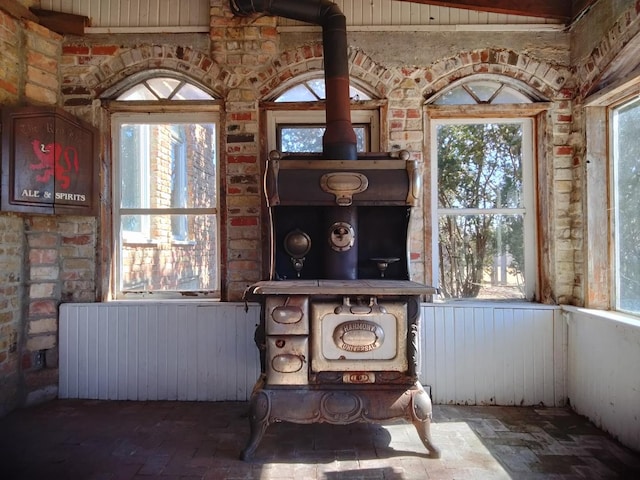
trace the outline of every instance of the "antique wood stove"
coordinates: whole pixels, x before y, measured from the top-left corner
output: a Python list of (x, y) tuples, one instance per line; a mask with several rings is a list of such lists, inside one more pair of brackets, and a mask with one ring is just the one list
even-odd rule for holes
[(322, 154), (284, 154), (272, 151), (266, 165), (265, 192), (269, 215), (270, 247), (270, 277), (247, 288), (246, 298), (261, 302), (262, 312), (255, 339), (261, 355), (262, 373), (254, 388), (250, 403), (250, 438), (240, 458), (251, 459), (268, 425), (277, 422), (349, 424), (355, 422), (379, 422), (402, 417), (412, 422), (431, 457), (440, 456), (430, 437), (432, 403), (417, 377), (420, 300), (435, 293), (434, 288), (409, 280), (408, 232), (411, 213), (420, 196), (421, 174), (419, 163), (411, 159), (408, 152), (357, 154), (355, 133), (351, 124), (345, 18), (334, 3), (324, 0), (230, 0), (234, 14), (268, 13), (320, 24), (323, 28), (327, 121)]

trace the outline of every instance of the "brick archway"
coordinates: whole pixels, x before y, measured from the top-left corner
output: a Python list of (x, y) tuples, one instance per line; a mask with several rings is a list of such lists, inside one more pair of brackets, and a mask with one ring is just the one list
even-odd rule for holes
[(550, 99), (567, 98), (571, 83), (572, 75), (568, 68), (558, 67), (511, 50), (484, 49), (458, 53), (455, 57), (446, 58), (434, 63), (424, 70), (414, 72), (413, 77), (424, 98), (432, 96), (457, 80), (477, 74), (494, 74), (515, 79), (524, 83), (544, 97)]
[(63, 48), (62, 87), (63, 103), (68, 106), (88, 104), (94, 99), (101, 97), (104, 93), (129, 77), (150, 70), (161, 70), (174, 72), (178, 75), (189, 78), (195, 84), (200, 85), (218, 97), (224, 97), (226, 93), (240, 83), (237, 76), (224, 69), (205, 53), (188, 47), (161, 45), (145, 45), (132, 48), (100, 45), (88, 46), (84, 45), (78, 46), (69, 45)]
[[(321, 43), (303, 46), (284, 52), (274, 60), (265, 69), (249, 78), (249, 82), (256, 90), (259, 98), (270, 96), (282, 89), (294, 79), (303, 77), (308, 74), (323, 71), (323, 47)], [(399, 75), (373, 61), (370, 57), (360, 50), (349, 48), (348, 53), (350, 77), (354, 78), (368, 90), (374, 97), (383, 98), (403, 80)]]

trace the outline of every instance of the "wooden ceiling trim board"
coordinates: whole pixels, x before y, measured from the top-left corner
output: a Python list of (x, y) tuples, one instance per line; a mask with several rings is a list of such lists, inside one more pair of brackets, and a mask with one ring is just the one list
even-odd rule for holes
[(0, 10), (4, 11), (15, 18), (22, 18), (38, 23), (39, 21), (38, 17), (34, 14), (26, 7), (14, 0), (0, 0)]
[[(572, 14), (572, 4), (571, 0), (463, 0), (450, 0), (446, 1), (432, 0), (396, 0), (403, 2), (426, 4), (452, 8), (471, 9), (481, 11), (497, 13), (559, 19), (565, 21), (570, 21)], [(588, 0), (581, 0), (584, 3)]]

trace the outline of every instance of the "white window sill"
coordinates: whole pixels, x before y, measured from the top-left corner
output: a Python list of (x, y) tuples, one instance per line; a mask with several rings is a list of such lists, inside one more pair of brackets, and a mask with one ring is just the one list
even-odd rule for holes
[(635, 327), (640, 329), (640, 319), (636, 316), (622, 312), (607, 310), (599, 310), (567, 305), (563, 305), (561, 310), (571, 313), (587, 316), (598, 319), (611, 321)]

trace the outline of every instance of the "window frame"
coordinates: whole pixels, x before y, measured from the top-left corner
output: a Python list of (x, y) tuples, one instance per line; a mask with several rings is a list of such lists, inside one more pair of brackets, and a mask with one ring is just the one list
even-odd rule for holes
[[(315, 109), (301, 110), (291, 108), (291, 103), (278, 103), (279, 109), (266, 109), (267, 143), (269, 151), (274, 150), (278, 150), (278, 125), (292, 126), (296, 125), (307, 126), (315, 125), (322, 126), (326, 125), (326, 113), (324, 109)], [(353, 125), (369, 125), (369, 152), (380, 152), (380, 112), (376, 109), (351, 109), (351, 121)], [(284, 109), (280, 106), (288, 105), (289, 108)], [(298, 105), (303, 105), (306, 103), (301, 101)]]
[[(584, 242), (585, 254), (583, 297), (585, 308), (617, 311), (616, 272), (611, 268), (615, 263), (613, 212), (612, 200), (614, 187), (612, 178), (613, 164), (611, 143), (612, 135), (610, 110), (640, 95), (640, 75), (630, 75), (615, 81), (584, 99), (586, 123), (585, 136), (586, 145), (585, 160), (585, 186), (586, 196), (584, 204), (585, 212)], [(638, 315), (619, 310), (620, 314), (638, 320)], [(601, 225), (607, 225), (607, 235), (602, 234)]]
[[(113, 101), (109, 103), (112, 113), (111, 118), (113, 163), (112, 174), (112, 220), (113, 242), (112, 273), (114, 280), (111, 294), (114, 299), (197, 299), (212, 298), (219, 301), (221, 293), (221, 282), (223, 267), (220, 257), (222, 247), (220, 209), (221, 185), (220, 179), (221, 165), (220, 138), (221, 118), (219, 106), (208, 103), (199, 106), (190, 101), (185, 106), (184, 101), (158, 102)], [(217, 156), (215, 165), (216, 189), (216, 199), (214, 207), (196, 207), (176, 208), (172, 207), (120, 208), (121, 191), (120, 170), (120, 126), (126, 123), (152, 124), (169, 122), (191, 124), (204, 123), (216, 125), (215, 140)], [(124, 239), (120, 228), (122, 216), (128, 214), (153, 215), (184, 214), (189, 215), (211, 215), (215, 217), (215, 234), (217, 238), (214, 255), (218, 259), (216, 281), (216, 285), (206, 290), (192, 290), (178, 291), (174, 290), (128, 291), (122, 290), (123, 248)], [(127, 243), (137, 243), (153, 245), (153, 239), (132, 237)], [(172, 239), (172, 244), (184, 244), (188, 241)]]
[(640, 318), (640, 311), (629, 310), (622, 307), (621, 301), (620, 256), (621, 251), (620, 242), (619, 226), (621, 223), (618, 190), (619, 168), (616, 155), (617, 147), (616, 143), (617, 135), (615, 130), (617, 123), (615, 115), (617, 110), (634, 103), (640, 108), (640, 92), (632, 92), (610, 104), (607, 108), (608, 165), (609, 173), (607, 182), (609, 191), (608, 202), (610, 210), (609, 223), (610, 250), (609, 255), (612, 267), (610, 282), (610, 294), (609, 305), (613, 310)]
[[(139, 153), (143, 160), (139, 165), (136, 172), (142, 190), (141, 194), (146, 200), (143, 207), (149, 207), (150, 192), (149, 191), (149, 182), (145, 180), (150, 177), (150, 155), (148, 147), (148, 142), (143, 142), (146, 144), (137, 145)], [(136, 242), (141, 243), (145, 242), (150, 236), (150, 224), (147, 217), (140, 217), (140, 231), (134, 230), (127, 230), (123, 229), (122, 234), (126, 236), (128, 240), (132, 243)], [(145, 127), (141, 133), (140, 137), (147, 140), (149, 136), (149, 129)], [(120, 190), (121, 182), (118, 186), (118, 198), (120, 199), (122, 195)], [(120, 137), (118, 137), (118, 145), (120, 145)], [(141, 126), (147, 127), (145, 124)]]
[[(432, 284), (437, 287), (439, 283), (439, 262), (438, 227), (440, 217), (444, 215), (450, 216), (483, 215), (487, 214), (502, 215), (522, 215), (524, 232), (524, 272), (525, 286), (524, 299), (514, 299), (514, 301), (525, 300), (531, 300), (535, 297), (537, 273), (537, 250), (538, 246), (536, 220), (535, 177), (535, 123), (533, 118), (527, 117), (491, 117), (489, 109), (486, 115), (480, 118), (463, 116), (444, 118), (434, 118), (430, 120), (430, 158), (432, 159), (431, 182), (432, 227), (433, 231), (431, 247), (432, 274)], [(522, 124), (522, 206), (518, 208), (440, 208), (438, 200), (438, 159), (437, 130), (439, 125), (481, 124), (490, 124), (503, 123)], [(491, 301), (495, 299), (455, 299), (455, 301)]]

